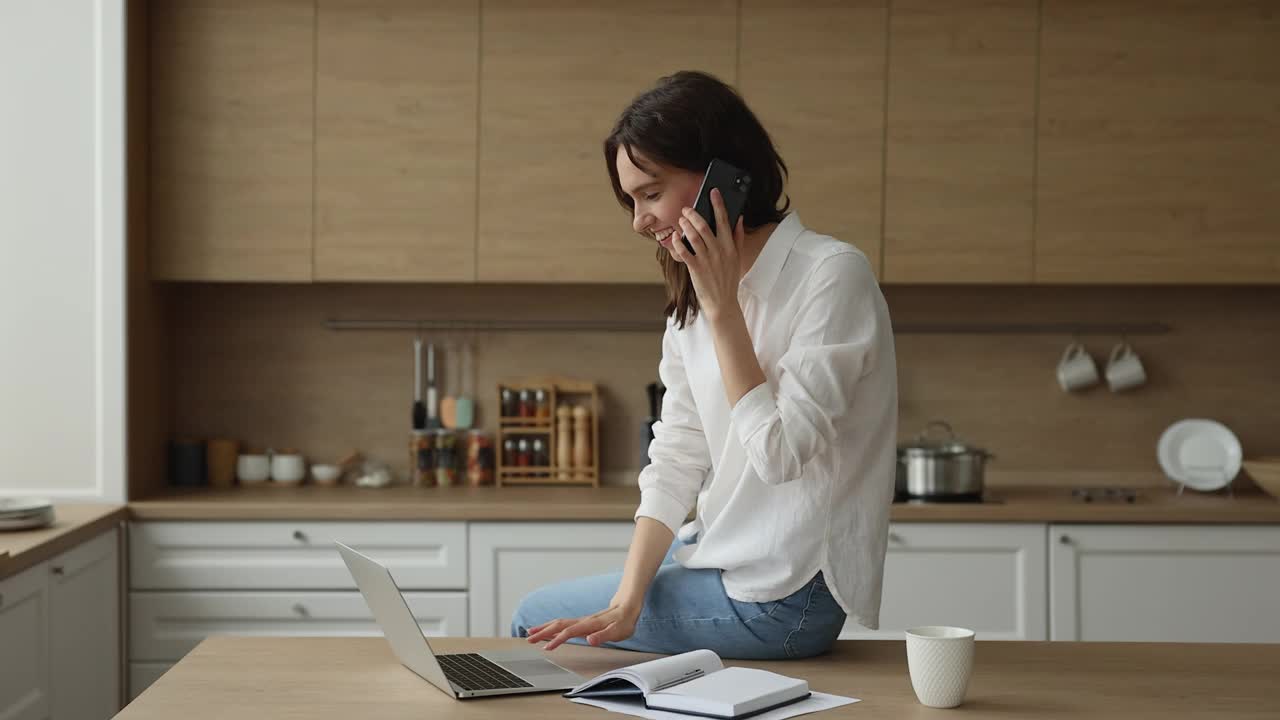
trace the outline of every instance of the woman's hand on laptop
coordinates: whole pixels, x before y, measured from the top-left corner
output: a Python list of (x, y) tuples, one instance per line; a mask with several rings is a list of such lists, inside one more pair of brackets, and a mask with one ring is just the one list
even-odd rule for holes
[(636, 623), (641, 613), (642, 606), (638, 604), (621, 603), (616, 597), (607, 608), (591, 615), (573, 619), (559, 618), (530, 629), (528, 639), (530, 643), (549, 640), (545, 650), (552, 650), (572, 638), (584, 637), (591, 646), (599, 646), (606, 642), (618, 642), (629, 638), (634, 632)]

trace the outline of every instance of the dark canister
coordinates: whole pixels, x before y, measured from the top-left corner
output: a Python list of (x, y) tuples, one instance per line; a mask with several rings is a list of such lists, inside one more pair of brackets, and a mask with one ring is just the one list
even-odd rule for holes
[(185, 437), (171, 439), (168, 450), (169, 470), (169, 484), (176, 486), (201, 486), (207, 484), (205, 442), (200, 439)]

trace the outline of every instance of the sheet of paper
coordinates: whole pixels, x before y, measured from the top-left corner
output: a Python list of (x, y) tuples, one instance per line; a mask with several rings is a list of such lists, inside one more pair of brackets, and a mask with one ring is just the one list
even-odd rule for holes
[[(809, 698), (783, 707), (753, 716), (752, 720), (780, 720), (860, 702), (860, 699), (833, 695), (813, 691)], [(592, 698), (573, 698), (572, 702), (594, 706), (613, 712), (657, 720), (690, 720), (691, 715), (664, 711), (646, 709), (641, 698), (611, 700)]]

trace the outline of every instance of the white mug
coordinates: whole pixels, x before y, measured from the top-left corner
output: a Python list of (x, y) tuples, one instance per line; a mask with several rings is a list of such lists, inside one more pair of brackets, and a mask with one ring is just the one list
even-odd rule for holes
[(958, 706), (965, 697), (972, 672), (975, 646), (975, 631), (966, 628), (939, 626), (913, 627), (905, 631), (910, 681), (919, 701), (926, 706), (938, 708), (948, 708)]
[(1077, 342), (1073, 342), (1066, 349), (1060, 360), (1057, 369), (1057, 375), (1059, 383), (1063, 390), (1068, 392), (1085, 389), (1097, 383), (1099, 379), (1099, 375), (1095, 362), (1083, 345)]
[(1146, 381), (1146, 375), (1142, 362), (1128, 343), (1123, 342), (1112, 348), (1105, 371), (1105, 375), (1111, 391), (1116, 392), (1140, 386)]
[(240, 454), (237, 459), (237, 477), (242, 484), (248, 484), (266, 481), (270, 475), (270, 457), (263, 454)]
[(306, 476), (306, 464), (301, 454), (274, 454), (271, 458), (271, 475), (273, 482), (290, 484), (301, 482)]

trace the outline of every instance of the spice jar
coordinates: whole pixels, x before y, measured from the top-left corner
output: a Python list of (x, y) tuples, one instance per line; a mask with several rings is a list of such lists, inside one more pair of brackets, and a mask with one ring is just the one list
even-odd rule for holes
[(535, 413), (535, 417), (540, 420), (550, 420), (551, 415), (550, 410), (549, 395), (544, 389), (538, 388), (534, 395)]
[(410, 444), (410, 484), (414, 486), (432, 486), (436, 484), (434, 449), (435, 445), (435, 437), (433, 433), (423, 430), (414, 430), (411, 435)]
[(517, 448), (517, 466), (529, 466), (531, 463), (531, 454), (527, 438), (522, 438), (518, 441)]
[(457, 451), (458, 433), (445, 429), (435, 431), (436, 486), (447, 487), (457, 484), (458, 477), (458, 455)]
[(518, 416), (524, 418), (534, 417), (535, 411), (531, 392), (527, 389), (523, 389), (519, 391), (518, 410)]
[(535, 437), (532, 442), (531, 464), (540, 467), (546, 467), (550, 464), (548, 451), (546, 443), (541, 437)]
[(517, 444), (515, 439), (509, 437), (504, 439), (502, 451), (502, 464), (506, 467), (511, 467), (517, 465)]
[(500, 414), (504, 417), (514, 417), (519, 415), (518, 402), (516, 394), (511, 388), (501, 388), (500, 399)]
[(469, 486), (491, 485), (494, 481), (494, 459), (493, 436), (488, 432), (481, 430), (472, 430), (467, 435), (467, 452), (466, 475)]

